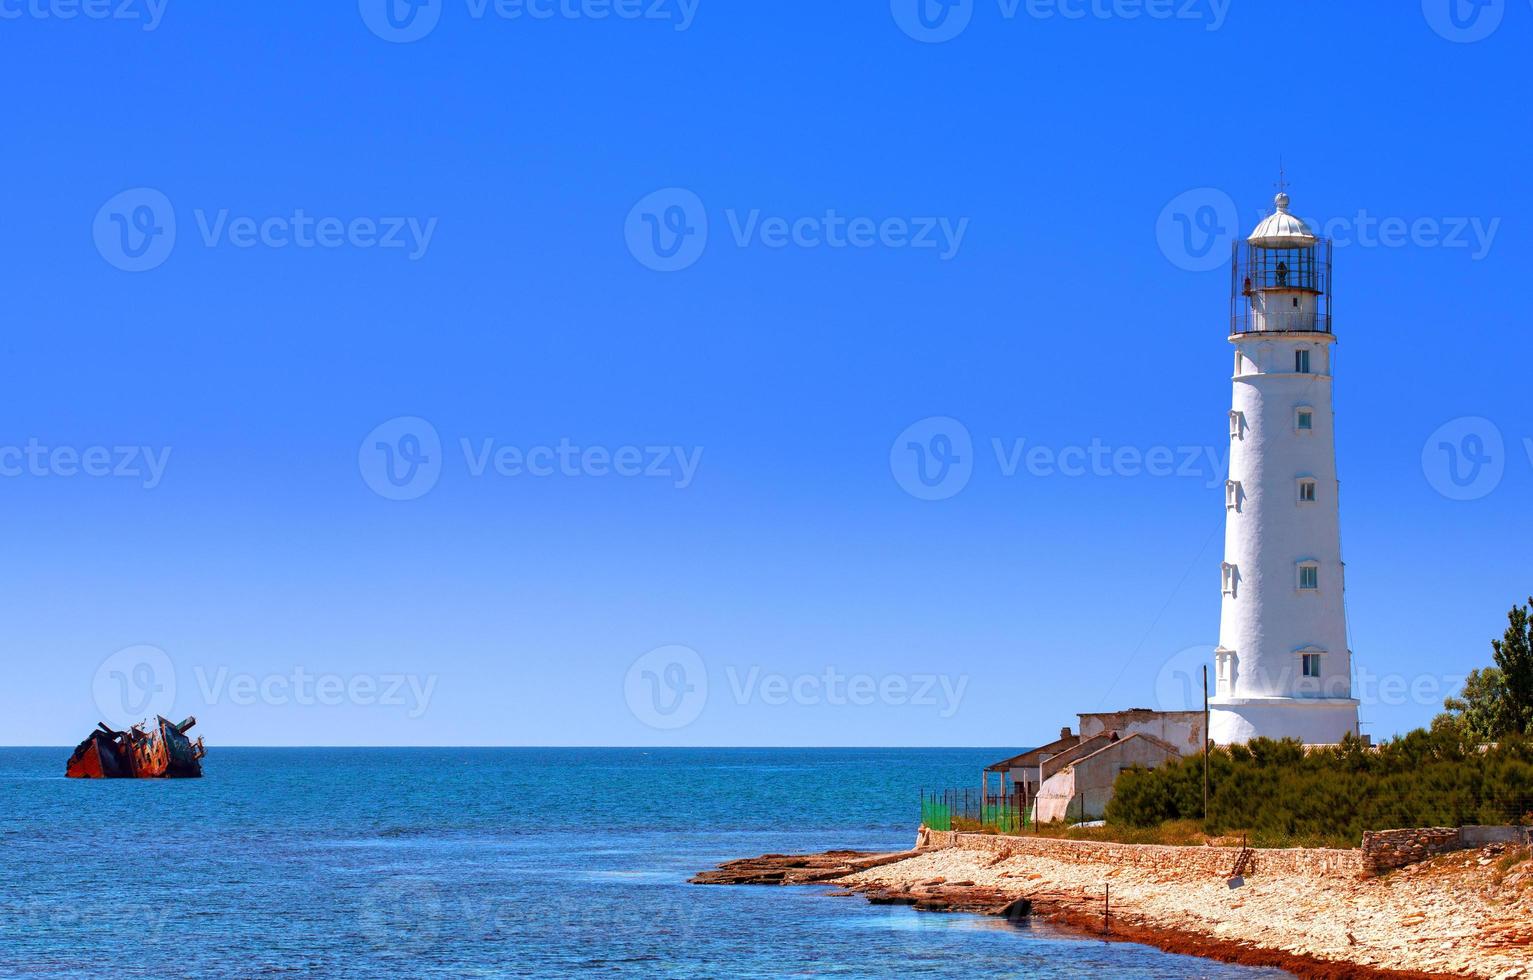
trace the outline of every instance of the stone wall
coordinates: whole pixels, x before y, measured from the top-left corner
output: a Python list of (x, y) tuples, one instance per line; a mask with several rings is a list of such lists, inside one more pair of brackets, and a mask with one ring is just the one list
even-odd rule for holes
[[(1173, 875), (1200, 874), (1223, 878), (1230, 877), (1239, 853), (1239, 848), (1140, 845), (1034, 837), (1018, 837), (920, 829), (916, 846), (939, 848), (953, 847), (1009, 857), (1036, 857), (1077, 864), (1101, 864), (1116, 867), (1143, 867), (1167, 871)], [(1248, 877), (1261, 875), (1321, 878), (1337, 877), (1356, 878), (1363, 872), (1362, 852), (1358, 850), (1312, 849), (1255, 849), (1253, 862), (1246, 871)]]
[(1458, 828), (1419, 828), (1364, 833), (1362, 844), (1363, 866), (1368, 874), (1379, 874), (1466, 847), (1463, 833)]
[[(1323, 878), (1355, 878), (1367, 874), (1380, 874), (1450, 852), (1501, 842), (1533, 842), (1533, 831), (1514, 827), (1470, 827), (1409, 829), (1364, 833), (1362, 848), (1350, 850), (1308, 848), (1256, 849), (1246, 875)], [(1164, 869), (1173, 874), (1201, 874), (1229, 878), (1239, 853), (1239, 848), (1141, 845), (1041, 837), (1025, 837), (940, 831), (922, 827), (918, 833), (917, 847), (964, 849), (1009, 857), (1038, 857), (1069, 863)]]

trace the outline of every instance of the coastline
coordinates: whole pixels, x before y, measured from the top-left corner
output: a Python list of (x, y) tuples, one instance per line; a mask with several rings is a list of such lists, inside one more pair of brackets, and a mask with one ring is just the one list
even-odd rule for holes
[[(1012, 917), (1030, 916), (1076, 933), (1242, 965), (1282, 968), (1300, 977), (1411, 980), (1432, 977), (1469, 977), (1503, 980), (1533, 976), (1533, 861), (1523, 860), (1506, 870), (1499, 866), (1522, 851), (1500, 845), (1451, 853), (1380, 877), (1293, 871), (1293, 861), (1270, 861), (1267, 873), (1258, 865), (1239, 888), (1207, 870), (1211, 851), (1233, 864), (1236, 848), (1148, 848), (1125, 844), (1107, 852), (1059, 843), (1058, 854), (1031, 838), (1023, 854), (996, 848), (997, 838), (980, 835), (930, 835), (927, 846), (896, 854), (836, 852), (812, 856), (773, 855), (729, 864), (693, 879), (696, 883), (821, 884), (883, 904), (907, 904), (921, 911), (965, 912)], [(1110, 924), (1104, 931), (1104, 901), (1110, 890)], [(1165, 859), (1167, 850), (1185, 852), (1185, 860)]]

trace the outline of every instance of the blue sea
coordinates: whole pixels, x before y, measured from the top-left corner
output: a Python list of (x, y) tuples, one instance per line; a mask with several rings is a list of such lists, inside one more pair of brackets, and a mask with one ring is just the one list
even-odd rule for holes
[(687, 877), (725, 860), (771, 852), (908, 848), (913, 842), (921, 787), (977, 785), (979, 768), (1010, 750), (678, 749), (214, 749), (202, 781), (88, 782), (63, 779), (66, 749), (0, 749), (0, 977), (461, 977), (615, 975), (671, 977), (990, 977), (1245, 978), (1285, 976), (977, 917), (923, 913), (826, 895), (827, 888), (688, 886)]

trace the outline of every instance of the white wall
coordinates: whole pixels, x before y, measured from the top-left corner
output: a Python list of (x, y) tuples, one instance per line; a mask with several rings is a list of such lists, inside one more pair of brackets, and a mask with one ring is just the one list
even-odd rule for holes
[(1067, 819), (1070, 815), (1070, 805), (1075, 795), (1075, 781), (1073, 768), (1068, 768), (1048, 778), (1039, 790), (1036, 800), (1036, 820), (1041, 823), (1049, 823)]
[(1256, 737), (1295, 737), (1307, 745), (1330, 745), (1339, 743), (1345, 734), (1357, 734), (1358, 715), (1356, 701), (1307, 699), (1247, 700), (1210, 708), (1210, 727), (1212, 740), (1219, 745), (1242, 744)]
[(1124, 735), (1139, 733), (1155, 736), (1176, 746), (1185, 756), (1202, 752), (1203, 716), (1201, 712), (1178, 711), (1174, 712), (1155, 711), (1143, 709), (1131, 709), (1119, 712), (1085, 713), (1078, 715), (1080, 730), (1083, 737), (1088, 737), (1104, 731), (1117, 731)]
[[(1239, 414), (1237, 434), (1232, 435), (1229, 479), (1237, 483), (1234, 507), (1227, 507), (1224, 561), (1234, 567), (1234, 594), (1222, 595), (1215, 707), (1223, 709), (1211, 723), (1211, 736), (1219, 743), (1245, 741), (1257, 735), (1335, 742), (1341, 731), (1356, 731), (1356, 703), (1351, 700), (1351, 663), (1344, 611), (1331, 371), (1331, 334), (1271, 335), (1252, 333), (1232, 337), (1241, 369), (1233, 378), (1232, 408)], [(1299, 589), (1299, 566), (1304, 560), (1317, 563), (1318, 589)], [(1306, 649), (1321, 654), (1321, 677), (1305, 678), (1300, 657)], [(1331, 706), (1274, 704), (1271, 699), (1333, 699)], [(1317, 498), (1311, 503), (1299, 500), (1299, 480), (1314, 480)], [(1300, 407), (1312, 412), (1313, 428), (1302, 431), (1296, 426)], [(1309, 351), (1309, 374), (1294, 370), (1297, 350)]]

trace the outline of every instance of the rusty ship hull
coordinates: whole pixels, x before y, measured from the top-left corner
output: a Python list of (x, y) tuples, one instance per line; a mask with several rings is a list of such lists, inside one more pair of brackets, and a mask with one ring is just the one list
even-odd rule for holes
[(132, 726), (126, 731), (113, 730), (103, 723), (76, 747), (66, 766), (66, 775), (70, 778), (93, 779), (133, 778), (198, 778), (202, 776), (202, 761), (206, 751), (201, 737), (194, 742), (185, 734), (197, 723), (193, 716), (178, 724), (158, 715), (154, 723)]

